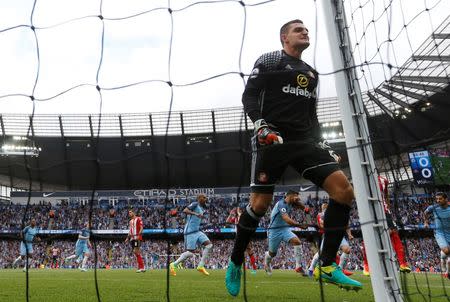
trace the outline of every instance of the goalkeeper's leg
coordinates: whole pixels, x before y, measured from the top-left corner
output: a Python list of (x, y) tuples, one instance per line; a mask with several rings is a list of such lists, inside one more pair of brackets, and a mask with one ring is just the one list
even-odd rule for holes
[(255, 232), (261, 218), (265, 213), (272, 200), (272, 193), (251, 193), (251, 199), (250, 203), (240, 218), (239, 223), (237, 226), (237, 233), (231, 257), (226, 274), (226, 286), (229, 293), (234, 296), (237, 296), (240, 290), (241, 269), (244, 259), (244, 254), (251, 237)]
[(325, 282), (332, 283), (345, 288), (358, 290), (362, 287), (361, 283), (346, 276), (335, 262), (336, 255), (343, 237), (344, 237), (349, 221), (351, 206), (354, 196), (353, 190), (345, 174), (341, 171), (335, 171), (326, 177), (325, 181), (323, 182), (322, 187), (326, 190), (330, 197), (330, 201), (324, 217), (324, 235), (323, 239), (322, 252), (320, 256), (321, 266), (315, 268), (314, 275), (316, 280), (321, 279)]

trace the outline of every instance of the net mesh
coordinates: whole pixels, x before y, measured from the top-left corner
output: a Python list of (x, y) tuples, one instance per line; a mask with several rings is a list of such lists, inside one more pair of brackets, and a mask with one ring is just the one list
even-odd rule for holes
[[(185, 224), (177, 214), (185, 208), (179, 200), (191, 201), (201, 190), (183, 194), (176, 187), (204, 187), (212, 183), (234, 187), (214, 200), (221, 206), (210, 210), (208, 224), (203, 227), (204, 232), (224, 226), (224, 214), (247, 203), (249, 199), (248, 184), (251, 153), (249, 143), (254, 126), (241, 107), (210, 109), (240, 98), (254, 60), (264, 49), (250, 50), (250, 45), (260, 43), (260, 27), (277, 37), (278, 25), (270, 30), (263, 20), (276, 19), (277, 12), (302, 6), (294, 1), (156, 1), (150, 5), (144, 2), (114, 10), (115, 1), (34, 1), (24, 2), (17, 12), (8, 17), (11, 7), (5, 7), (0, 36), (11, 48), (5, 47), (0, 56), (3, 67), (0, 77), (6, 85), (0, 90), (2, 143), (2, 183), (8, 187), (25, 190), (28, 201), (22, 206), (3, 204), (3, 250), (7, 251), (20, 242), (17, 235), (35, 217), (41, 225), (51, 205), (39, 204), (32, 192), (89, 189), (89, 195), (71, 197), (79, 214), (67, 214), (73, 221), (60, 222), (59, 230), (81, 228), (80, 221), (88, 220), (91, 226), (92, 256), (96, 299), (102, 301), (102, 287), (98, 281), (97, 268), (115, 263), (116, 250), (126, 253), (117, 240), (92, 229), (118, 229), (129, 222), (123, 211), (109, 215), (114, 219), (104, 219), (98, 191), (102, 188), (134, 189), (143, 182), (134, 178), (132, 171), (141, 163), (135, 159), (145, 158), (152, 162), (152, 170), (146, 172), (148, 186), (160, 188), (154, 205), (145, 193), (127, 202), (123, 209), (142, 201), (141, 216), (157, 223), (158, 239), (145, 242), (141, 249), (151, 251), (146, 257), (147, 266), (166, 270), (165, 301), (174, 300), (173, 281), (169, 275), (169, 264), (184, 251), (179, 237), (169, 231)], [(343, 1), (350, 39), (353, 66), (360, 86), (369, 128), (363, 130), (372, 143), (377, 169), (371, 172), (387, 177), (393, 219), (400, 235), (408, 264), (417, 274), (401, 274), (401, 297), (406, 301), (448, 301), (447, 281), (441, 274), (440, 252), (429, 229), (440, 232), (439, 222), (426, 229), (422, 228), (422, 214), (428, 206), (435, 203), (434, 192), (448, 190), (450, 170), (448, 141), (449, 135), (448, 106), (450, 55), (450, 7), (447, 1), (410, 2), (395, 0), (391, 1)], [(319, 72), (321, 79), (318, 108), (323, 137), (330, 140), (343, 157), (342, 168), (351, 176), (343, 143), (345, 136), (339, 116), (339, 100), (333, 96), (332, 77), (339, 71), (331, 70), (321, 50), (327, 48), (317, 1), (309, 1), (311, 31), (315, 51), (309, 51), (310, 59)], [(297, 213), (292, 217), (312, 227), (322, 201), (327, 199), (326, 194), (318, 189), (304, 196), (313, 213)], [(296, 232), (302, 238), (303, 268), (307, 267), (314, 253), (316, 231), (302, 232), (297, 228)], [(356, 262), (348, 265), (353, 269), (361, 268), (361, 243), (357, 208), (350, 215), (356, 238), (351, 243)], [(55, 161), (42, 157), (55, 137), (63, 141), (62, 156)], [(294, 264), (288, 247), (282, 246), (279, 259), (274, 260), (273, 267), (291, 268)], [(47, 250), (61, 240), (75, 239), (76, 232), (67, 237), (48, 233), (38, 245)], [(228, 153), (237, 153), (237, 172), (229, 182), (221, 171), (229, 168)], [(108, 138), (119, 140), (122, 158), (108, 158)], [(144, 113), (115, 113), (115, 106), (124, 102)], [(334, 301), (320, 283), (314, 300)], [(216, 174), (211, 178), (196, 172), (205, 161)], [(33, 275), (26, 270), (26, 300), (30, 301)], [(429, 155), (430, 167), (413, 167), (414, 160), (420, 163), (424, 151)], [(265, 241), (256, 238), (251, 244), (255, 251), (266, 251)], [(109, 196), (107, 202), (112, 211), (118, 211), (119, 197)], [(231, 245), (224, 240), (213, 240), (214, 245), (229, 253)], [(204, 43), (210, 36), (227, 36), (226, 43)], [(250, 300), (247, 287), (248, 273), (244, 268), (243, 300)], [(109, 173), (122, 173), (124, 181), (108, 182)], [(192, 99), (197, 99), (205, 110), (189, 111)], [(269, 217), (263, 217), (259, 237), (269, 228)], [(399, 266), (399, 255), (390, 249), (388, 259)], [(81, 181), (74, 172), (80, 169), (90, 172)], [(197, 255), (185, 266), (194, 268), (201, 255)], [(216, 58), (217, 44), (228, 54)], [(232, 144), (219, 142), (234, 132)], [(257, 300), (271, 299), (262, 293), (253, 294)], [(9, 267), (11, 257), (3, 252), (5, 267)], [(287, 174), (281, 182), (293, 184), (292, 176)], [(200, 17), (203, 21), (192, 27), (187, 25)], [(276, 201), (283, 197), (284, 187), (275, 196)], [(213, 252), (211, 259), (219, 259), (222, 253)], [(434, 179), (427, 177), (426, 168), (431, 169)], [(48, 16), (49, 6), (59, 13)], [(205, 143), (211, 145), (206, 149), (198, 146)], [(63, 114), (45, 114), (60, 110)], [(227, 263), (216, 263), (218, 269)], [(263, 256), (259, 255), (258, 262), (263, 263)], [(45, 146), (43, 151), (34, 142)], [(19, 62), (10, 59), (19, 56)], [(26, 263), (34, 261), (25, 257)]]

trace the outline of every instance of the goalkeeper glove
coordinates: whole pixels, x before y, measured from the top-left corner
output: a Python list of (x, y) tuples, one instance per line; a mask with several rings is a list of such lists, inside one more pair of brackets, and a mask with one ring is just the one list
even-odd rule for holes
[(254, 130), (258, 140), (259, 145), (283, 144), (283, 140), (279, 132), (270, 129), (264, 119), (260, 119), (255, 122), (254, 127), (255, 125), (255, 130)]
[(331, 157), (332, 157), (336, 160), (335, 161), (339, 163), (341, 159), (341, 157), (333, 150), (332, 149), (328, 141), (326, 140), (324, 140), (320, 142), (319, 141), (318, 146), (322, 149), (328, 151)]

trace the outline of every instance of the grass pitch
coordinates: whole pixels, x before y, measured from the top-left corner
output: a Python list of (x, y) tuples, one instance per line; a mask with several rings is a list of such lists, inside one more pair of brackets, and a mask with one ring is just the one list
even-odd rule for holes
[[(167, 275), (165, 270), (150, 270), (142, 274), (138, 274), (133, 270), (97, 270), (98, 287), (101, 301), (166, 301)], [(77, 270), (29, 270), (29, 301), (43, 301), (47, 302), (60, 301), (97, 301), (93, 270), (84, 273)], [(262, 270), (255, 275), (247, 274), (247, 297), (249, 302), (259, 302), (274, 301), (278, 302), (291, 301), (316, 302), (321, 300), (319, 283), (309, 278), (297, 276), (293, 271), (275, 270), (271, 277), (266, 276)], [(211, 276), (204, 276), (194, 270), (178, 270), (178, 275), (170, 278), (170, 301), (190, 302), (215, 301), (244, 301), (241, 287), (241, 294), (235, 298), (228, 295), (224, 285), (225, 270), (210, 270)], [(444, 280), (438, 275), (410, 274), (406, 276), (409, 294), (404, 301), (449, 301), (450, 287), (450, 280)], [(26, 301), (25, 288), (26, 281), (25, 274), (22, 270), (0, 270), (0, 301)], [(364, 288), (357, 293), (352, 291), (348, 292), (340, 289), (333, 285), (323, 285), (324, 301), (356, 302), (361, 301), (368, 302), (374, 300), (369, 278), (356, 273), (355, 278), (363, 283)]]

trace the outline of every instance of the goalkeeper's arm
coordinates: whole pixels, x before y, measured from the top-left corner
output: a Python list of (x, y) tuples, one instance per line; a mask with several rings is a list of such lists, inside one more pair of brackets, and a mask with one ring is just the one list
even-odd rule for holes
[(257, 136), (259, 144), (264, 145), (279, 144), (284, 143), (279, 133), (270, 128), (264, 119), (261, 110), (259, 99), (262, 91), (265, 89), (268, 78), (266, 72), (272, 70), (277, 64), (281, 57), (275, 55), (275, 57), (268, 61), (272, 62), (268, 64), (267, 56), (262, 56), (258, 59), (248, 80), (242, 97), (242, 102), (244, 106), (244, 110), (254, 124), (255, 134)]

